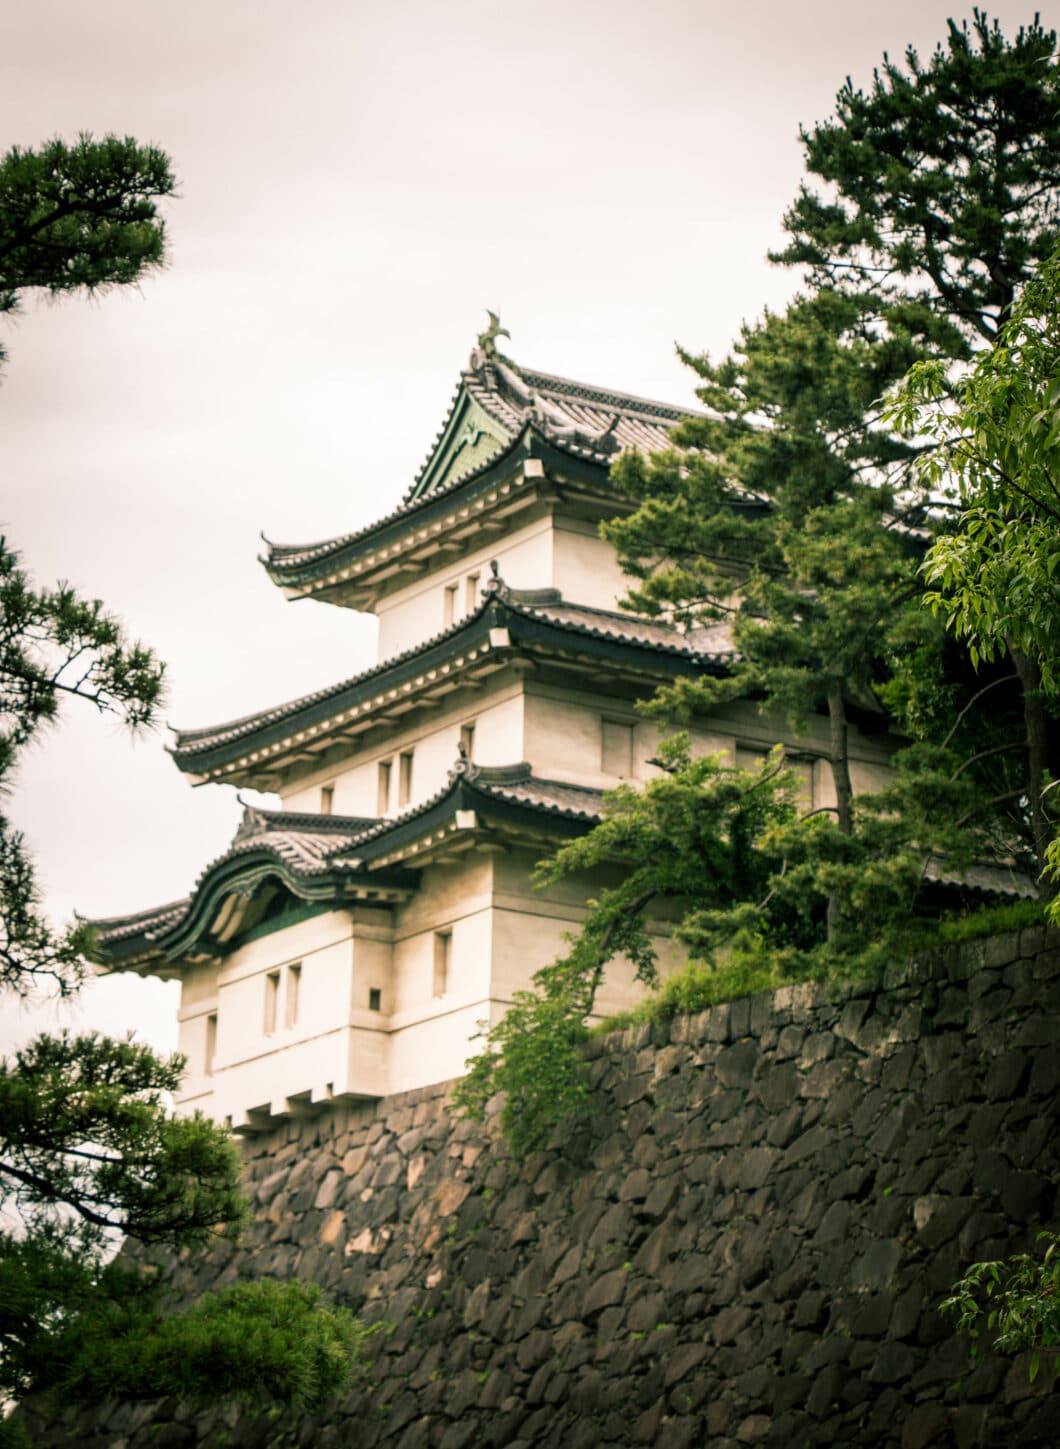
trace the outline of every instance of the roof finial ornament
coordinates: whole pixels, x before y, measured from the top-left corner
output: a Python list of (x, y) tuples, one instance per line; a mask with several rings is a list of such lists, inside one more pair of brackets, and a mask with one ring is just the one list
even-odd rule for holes
[(481, 590), (483, 596), (502, 599), (508, 598), (510, 594), (510, 589), (500, 574), (499, 563), (494, 559), (489, 562), (491, 576), (487, 579)]
[(255, 838), (266, 829), (266, 819), (264, 813), (258, 808), (248, 803), (239, 792), (237, 798), (243, 809), (243, 815), (232, 842), (233, 846), (244, 841)]
[(471, 355), (470, 363), (472, 371), (478, 371), (501, 359), (502, 355), (498, 351), (495, 340), (499, 337), (510, 338), (511, 334), (501, 326), (498, 314), (487, 308), (489, 324), (486, 330), (479, 335)]
[(487, 314), (489, 318), (489, 325), (485, 332), (478, 337), (478, 345), (483, 351), (488, 359), (494, 359), (498, 354), (496, 343), (496, 337), (512, 338), (510, 332), (500, 325), (499, 315), (487, 308)]
[(461, 739), (458, 745), (458, 758), (450, 770), (449, 775), (450, 782), (461, 778), (472, 781), (478, 774), (478, 769), (470, 757), (465, 741)]

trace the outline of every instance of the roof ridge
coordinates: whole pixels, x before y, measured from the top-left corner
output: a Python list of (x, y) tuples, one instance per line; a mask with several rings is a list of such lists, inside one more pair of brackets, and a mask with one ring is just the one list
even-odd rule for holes
[(522, 380), (546, 388), (552, 387), (562, 393), (568, 391), (598, 404), (625, 407), (632, 405), (650, 415), (667, 416), (678, 422), (683, 417), (708, 416), (700, 409), (680, 405), (600, 386), (564, 376), (521, 366), (517, 364), (509, 364), (514, 366)]

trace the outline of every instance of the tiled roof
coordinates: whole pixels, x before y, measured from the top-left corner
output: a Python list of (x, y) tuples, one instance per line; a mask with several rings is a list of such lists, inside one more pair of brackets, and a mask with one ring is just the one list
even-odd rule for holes
[[(600, 794), (595, 790), (534, 778), (527, 764), (509, 767), (479, 768), (460, 762), (435, 796), (393, 818), (373, 819), (258, 810), (248, 806), (230, 847), (202, 871), (191, 894), (183, 900), (128, 916), (92, 921), (103, 957), (114, 947), (139, 937), (144, 951), (159, 943), (160, 947), (193, 916), (198, 897), (211, 888), (211, 880), (222, 870), (238, 864), (240, 857), (265, 852), (287, 868), (296, 881), (334, 873), (340, 882), (371, 871), (371, 858), (394, 832), (407, 832), (417, 821), (447, 806), (453, 808), (468, 795), (513, 804), (552, 816), (591, 824), (600, 817)], [(365, 850), (375, 842), (375, 851)]]
[[(535, 617), (544, 619), (583, 634), (637, 644), (685, 656), (698, 662), (708, 659), (717, 662), (736, 658), (728, 625), (711, 631), (698, 630), (691, 634), (681, 633), (672, 625), (660, 619), (647, 618), (622, 611), (611, 611), (566, 603), (559, 599), (554, 603), (546, 601), (523, 607)], [(519, 602), (519, 591), (512, 591), (512, 600)]]
[[(471, 366), (461, 376), (461, 385), (513, 437), (530, 423), (549, 441), (581, 457), (607, 465), (626, 447), (648, 452), (664, 450), (671, 444), (670, 431), (685, 418), (696, 411), (517, 366), (506, 357), (478, 363), (473, 353)], [(430, 461), (428, 457), (417, 479), (417, 485)]]
[(130, 915), (92, 920), (87, 922), (94, 930), (101, 945), (110, 945), (141, 933), (147, 936), (160, 932), (181, 919), (190, 904), (191, 897), (186, 897), (181, 900), (141, 911)]
[(172, 729), (177, 738), (169, 751), (178, 759), (196, 754), (253, 733), (270, 724), (294, 716), (315, 705), (340, 696), (359, 685), (365, 683), (424, 652), (447, 639), (458, 635), (470, 622), (483, 614), (490, 600), (483, 600), (477, 609), (445, 629), (390, 658), (335, 684), (258, 712), (219, 725), (189, 730)]
[(523, 591), (509, 590), (502, 588), (486, 595), (475, 611), (427, 640), (344, 681), (252, 715), (211, 727), (178, 731), (170, 751), (181, 768), (194, 768), (196, 757), (251, 736), (335, 700), (336, 710), (345, 696), (379, 682), (386, 675), (458, 636), (477, 622), (491, 609), (556, 627), (566, 633), (649, 649), (654, 652), (686, 659), (692, 667), (723, 666), (735, 657), (726, 635), (684, 634), (662, 621), (565, 602), (557, 591)]
[(218, 868), (257, 852), (266, 851), (301, 879), (322, 874), (331, 868), (332, 862), (377, 824), (377, 820), (355, 817), (261, 810), (244, 806), (244, 815), (230, 846), (201, 871), (192, 893), (182, 900), (134, 915), (91, 921), (103, 947), (140, 934), (148, 941), (159, 938), (174, 929), (189, 914), (197, 893)]
[(461, 376), (446, 419), (403, 502), (388, 514), (365, 527), (334, 538), (306, 544), (269, 544), (264, 563), (275, 580), (325, 559), (374, 534), (405, 515), (413, 516), (424, 504), (461, 487), (496, 464), (493, 457), (448, 480), (443, 486), (422, 491), (422, 483), (464, 393), (468, 394), (498, 424), (509, 445), (529, 427), (555, 447), (579, 459), (608, 467), (622, 449), (634, 448), (651, 453), (670, 446), (670, 432), (684, 417), (697, 415), (698, 411), (595, 386), (519, 366), (506, 357), (485, 358), (477, 348)]
[(976, 864), (959, 871), (949, 869), (942, 863), (933, 860), (928, 866), (925, 873), (927, 878), (943, 886), (959, 886), (990, 896), (1005, 896), (1024, 899), (1036, 899), (1038, 895), (1036, 884), (1030, 876), (1014, 868), (995, 864)]
[(483, 793), (499, 800), (511, 801), (553, 815), (594, 823), (602, 817), (602, 796), (601, 791), (586, 787), (537, 778), (531, 775), (528, 766), (525, 777), (514, 779), (495, 778), (494, 773), (482, 768), (472, 782), (473, 787)]

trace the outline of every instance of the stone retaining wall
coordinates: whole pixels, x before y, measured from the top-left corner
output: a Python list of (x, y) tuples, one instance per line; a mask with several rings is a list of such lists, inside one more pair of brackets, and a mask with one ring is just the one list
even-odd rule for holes
[(368, 1381), (318, 1422), (247, 1417), (227, 1408), (205, 1415), (165, 1402), (35, 1417), (35, 1442), (138, 1449), (287, 1442), (389, 1449), (627, 1445), (679, 1449), (822, 1445), (899, 1447), (1060, 1444), (1060, 1403), (1043, 1374), (1032, 1389), (1023, 1363), (971, 1358), (938, 1315), (937, 1302), (968, 1262), (1025, 1247), (1057, 1211), (1060, 1056), (1060, 938), (1035, 929), (956, 949), (892, 973), (883, 990), (795, 987), (592, 1043), (593, 1128), (518, 1167), (509, 1160), (493, 1119), (484, 1130), (450, 1118), (443, 1086), (295, 1124), (247, 1146), (247, 1184), (254, 1216), (244, 1244), (170, 1263), (189, 1294), (246, 1275), (303, 1276), (394, 1332), (376, 1337)]

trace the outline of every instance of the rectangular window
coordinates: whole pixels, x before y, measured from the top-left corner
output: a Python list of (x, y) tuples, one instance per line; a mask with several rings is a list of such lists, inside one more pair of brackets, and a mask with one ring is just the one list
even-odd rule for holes
[(463, 752), (469, 761), (473, 758), (475, 735), (475, 726), (474, 721), (461, 726), (460, 735), (460, 742)]
[(382, 817), (388, 814), (390, 807), (392, 760), (380, 761), (378, 766), (377, 807), (377, 814)]
[(602, 725), (602, 772), (621, 778), (630, 778), (633, 773), (633, 725), (603, 719)]
[(217, 1029), (217, 1013), (211, 1013), (206, 1019), (205, 1049), (204, 1060), (204, 1074), (212, 1077), (214, 1070), (214, 1064), (216, 1053)]
[(276, 1032), (280, 981), (280, 971), (266, 973), (265, 982), (265, 991), (263, 1025), (265, 1035), (270, 1035)]
[(381, 990), (377, 988), (370, 988), (369, 993), (369, 1010), (374, 1011), (381, 1011)]
[(287, 976), (284, 1021), (288, 1030), (296, 1025), (299, 1012), (302, 964), (291, 964), (287, 969)]
[(408, 805), (412, 796), (413, 751), (401, 753), (399, 757), (398, 802), (399, 808)]
[(445, 587), (443, 598), (443, 627), (449, 627), (455, 622), (459, 585), (454, 583)]
[(435, 932), (434, 939), (433, 985), (433, 996), (437, 998), (445, 995), (447, 991), (452, 951), (452, 931)]
[(466, 583), (465, 610), (469, 614), (476, 609), (480, 601), (479, 596), (480, 574), (476, 572), (467, 576)]
[(333, 810), (334, 792), (334, 785), (326, 785), (321, 787), (320, 798), (320, 813), (324, 815), (331, 815)]

